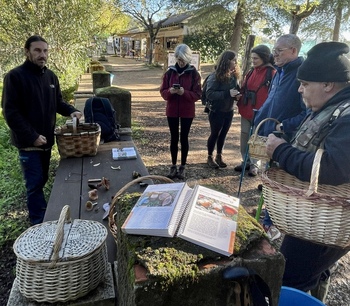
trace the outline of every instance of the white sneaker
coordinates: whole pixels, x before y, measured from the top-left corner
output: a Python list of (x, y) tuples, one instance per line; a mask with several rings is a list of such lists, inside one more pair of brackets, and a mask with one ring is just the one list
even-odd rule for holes
[(281, 232), (273, 225), (269, 226), (264, 226), (264, 228), (268, 237), (271, 241), (273, 241), (281, 237)]

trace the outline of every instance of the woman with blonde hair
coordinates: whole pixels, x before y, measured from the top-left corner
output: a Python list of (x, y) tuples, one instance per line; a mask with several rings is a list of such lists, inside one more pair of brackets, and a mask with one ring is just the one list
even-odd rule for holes
[[(169, 67), (167, 71), (164, 75), (160, 89), (161, 96), (167, 101), (166, 108), (166, 114), (171, 137), (170, 144), (170, 149), (172, 164), (168, 177), (172, 179), (176, 177), (183, 180), (185, 176), (185, 169), (189, 148), (189, 142), (188, 138), (193, 119), (195, 116), (195, 102), (200, 99), (202, 93), (201, 88), (201, 78), (195, 67), (191, 65), (192, 53), (191, 49), (185, 44), (181, 44), (176, 47), (174, 55), (176, 60), (175, 65)], [(179, 139), (181, 146), (181, 164), (177, 169), (177, 162), (179, 146)]]

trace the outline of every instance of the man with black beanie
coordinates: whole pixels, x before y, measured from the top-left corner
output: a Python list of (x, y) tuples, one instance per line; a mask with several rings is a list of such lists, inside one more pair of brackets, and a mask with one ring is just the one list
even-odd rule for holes
[[(319, 184), (338, 185), (350, 182), (350, 139), (349, 135), (350, 125), (350, 62), (346, 55), (350, 52), (347, 44), (336, 42), (326, 42), (315, 45), (308, 53), (307, 58), (298, 69), (297, 77), (300, 82), (299, 90), (305, 104), (311, 111), (290, 143), (271, 134), (267, 138), (267, 154), (285, 171), (303, 181), (310, 181), (311, 170), (316, 151), (320, 148), (325, 149), (320, 163)], [(316, 297), (324, 302), (326, 298), (330, 273), (328, 269), (350, 250), (318, 244), (287, 235), (286, 234), (280, 249), (286, 260), (285, 270), (283, 280), (283, 285), (293, 287), (305, 291), (310, 291)]]

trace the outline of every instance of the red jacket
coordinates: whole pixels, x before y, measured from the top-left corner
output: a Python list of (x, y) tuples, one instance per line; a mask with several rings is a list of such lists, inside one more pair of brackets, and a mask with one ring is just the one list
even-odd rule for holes
[[(180, 74), (179, 74), (174, 66), (170, 66), (167, 72), (163, 76), (162, 85), (161, 83), (160, 91), (162, 98), (167, 101), (166, 110), (166, 116), (168, 117), (195, 118), (195, 102), (200, 99), (202, 93), (201, 86), (201, 78), (198, 72), (194, 66), (190, 66), (186, 69)], [(180, 84), (180, 86), (184, 88), (184, 94), (180, 96), (176, 94), (170, 94), (169, 88), (174, 84)]]
[[(242, 95), (241, 99), (239, 100), (237, 104), (239, 111), (240, 115), (246, 119), (250, 120), (253, 119), (253, 109), (260, 109), (263, 104), (267, 98), (268, 94), (269, 87), (265, 85), (261, 87), (257, 92), (257, 90), (262, 83), (264, 83), (268, 67), (269, 66), (261, 66), (254, 69), (250, 76), (246, 79), (248, 74), (246, 75), (242, 85), (241, 91)], [(250, 100), (246, 104), (244, 103), (246, 90), (255, 91), (256, 93), (256, 103), (253, 107)], [(273, 69), (271, 77), (273, 77), (277, 70)]]

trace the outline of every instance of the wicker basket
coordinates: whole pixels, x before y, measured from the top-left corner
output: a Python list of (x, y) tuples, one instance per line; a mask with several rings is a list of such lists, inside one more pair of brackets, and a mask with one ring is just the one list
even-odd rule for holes
[(117, 192), (113, 198), (110, 207), (108, 220), (110, 232), (111, 232), (116, 242), (117, 242), (117, 233), (118, 231), (117, 226), (115, 221), (115, 217), (116, 213), (114, 211), (117, 204), (119, 198), (132, 186), (146, 180), (159, 181), (165, 183), (174, 183), (174, 181), (168, 178), (163, 176), (153, 175), (148, 175), (146, 176), (140, 177), (128, 183)]
[(66, 124), (55, 129), (56, 140), (58, 148), (61, 158), (74, 157), (91, 156), (95, 156), (97, 152), (100, 141), (101, 130), (100, 126), (96, 123), (79, 123), (76, 117), (73, 120), (73, 124)]
[(267, 137), (257, 135), (259, 130), (263, 123), (264, 123), (269, 120), (275, 121), (278, 125), (280, 123), (277, 119), (271, 118), (266, 118), (259, 123), (255, 130), (253, 134), (250, 138), (248, 142), (249, 148), (249, 153), (250, 157), (259, 160), (264, 160), (269, 161), (270, 159), (266, 153), (266, 145)]
[(14, 251), (17, 257), (16, 272), (17, 281), (21, 294), (26, 298), (40, 302), (64, 302), (82, 297), (98, 286), (101, 281), (105, 278), (108, 266), (106, 240), (107, 230), (101, 223), (93, 221), (76, 219), (71, 223), (69, 206), (65, 205), (62, 210), (59, 220), (47, 222), (33, 226), (20, 235), (14, 243)]
[(292, 236), (311, 241), (320, 244), (345, 248), (350, 247), (350, 184), (344, 184), (336, 186), (326, 185), (318, 185), (318, 177), (321, 157), (324, 150), (319, 149), (316, 153), (312, 169), (310, 183), (300, 181), (295, 177), (278, 168), (272, 168), (264, 172), (262, 176), (264, 201), (273, 222), (280, 230)]

